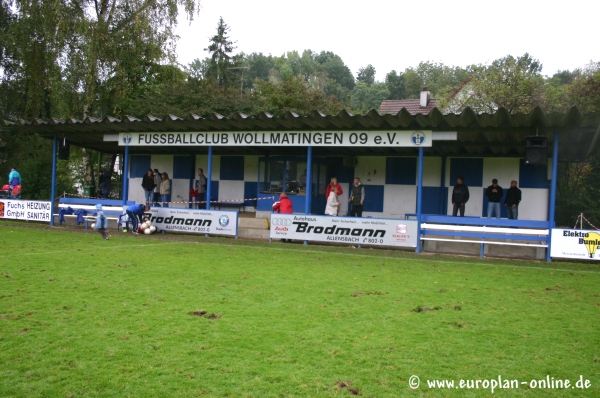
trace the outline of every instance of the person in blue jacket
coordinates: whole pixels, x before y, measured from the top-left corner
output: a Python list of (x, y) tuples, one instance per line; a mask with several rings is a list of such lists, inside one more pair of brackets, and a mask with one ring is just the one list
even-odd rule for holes
[(150, 210), (150, 206), (142, 204), (134, 204), (126, 208), (126, 213), (129, 217), (129, 218), (132, 223), (133, 233), (136, 234), (138, 233), (138, 224), (141, 223), (143, 214)]
[(94, 229), (99, 232), (104, 240), (109, 240), (108, 235), (107, 236), (106, 231), (108, 228), (108, 219), (104, 213), (103, 211), (102, 204), (98, 204), (94, 207), (96, 207), (97, 213)]

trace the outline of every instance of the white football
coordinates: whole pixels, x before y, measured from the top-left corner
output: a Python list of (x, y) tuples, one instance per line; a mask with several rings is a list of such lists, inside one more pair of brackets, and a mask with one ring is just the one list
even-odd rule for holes
[(147, 234), (151, 234), (151, 230), (148, 228), (144, 230), (144, 233)]
[(151, 227), (152, 225), (151, 221), (150, 220), (146, 221), (146, 223), (147, 227)]
[(144, 230), (148, 227), (146, 222), (145, 222), (141, 224), (141, 228)]
[(156, 227), (155, 226), (151, 226), (150, 229), (152, 233), (156, 232)]
[(93, 224), (92, 222), (91, 227), (93, 230), (96, 226), (96, 224), (94, 223)]

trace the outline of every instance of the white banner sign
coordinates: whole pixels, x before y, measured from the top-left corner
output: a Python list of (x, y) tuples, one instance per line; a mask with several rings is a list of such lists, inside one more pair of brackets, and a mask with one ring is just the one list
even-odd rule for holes
[(352, 217), (310, 216), (282, 214), (271, 214), (270, 239), (287, 239), (343, 243), (357, 245), (368, 245), (417, 247), (417, 222), (408, 220), (364, 218)]
[(432, 147), (432, 131), (411, 130), (411, 131), (285, 131), (233, 132), (175, 132), (153, 133), (119, 133), (119, 146), (310, 146), (325, 147), (329, 146), (362, 147)]
[(160, 207), (154, 207), (150, 209), (151, 216), (150, 220), (158, 229), (170, 233), (175, 232), (188, 233), (207, 234), (214, 235), (237, 236), (238, 222), (238, 213), (234, 211), (222, 211), (204, 210), (184, 209)]
[(50, 202), (19, 200), (10, 200), (0, 199), (0, 218), (44, 222), (50, 222), (50, 214), (51, 206)]
[(558, 258), (567, 258), (587, 260), (600, 260), (600, 231), (569, 229), (551, 229), (551, 257)]

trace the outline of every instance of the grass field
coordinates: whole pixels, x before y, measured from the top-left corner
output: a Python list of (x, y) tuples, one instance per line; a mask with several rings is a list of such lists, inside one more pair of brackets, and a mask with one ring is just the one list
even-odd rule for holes
[[(31, 397), (196, 397), (341, 397), (358, 395), (368, 397), (425, 396), (600, 396), (600, 269), (596, 263), (584, 264), (490, 260), (414, 254), (407, 252), (311, 246), (171, 235), (135, 236), (113, 232), (110, 241), (103, 241), (97, 233), (12, 222), (0, 222), (0, 396)], [(579, 380), (580, 375), (592, 385), (586, 389), (542, 389), (520, 384), (518, 389), (450, 389), (429, 388), (426, 380), (496, 379), (509, 380)], [(408, 386), (412, 375), (420, 376), (421, 385), (415, 391)]]

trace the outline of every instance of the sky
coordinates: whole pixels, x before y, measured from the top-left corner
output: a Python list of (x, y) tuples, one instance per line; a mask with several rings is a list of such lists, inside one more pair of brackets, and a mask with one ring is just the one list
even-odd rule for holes
[(386, 74), (392, 70), (400, 72), (409, 67), (415, 67), (422, 61), (440, 62), (448, 66), (466, 66), (472, 64), (488, 64), (507, 55), (520, 56), (527, 52), (543, 64), (542, 74), (551, 76), (559, 70), (571, 70), (584, 67), (592, 61), (600, 62), (599, 34), (596, 29), (600, 0), (572, 0), (554, 3), (530, 0), (480, 1), (449, 0), (409, 1), (369, 1), (307, 0), (292, 2), (281, 0), (201, 0), (202, 9), (190, 24), (181, 14), (176, 32), (180, 37), (177, 47), (178, 60), (183, 66), (209, 55), (204, 49), (208, 46), (210, 37), (215, 35), (220, 16), (230, 28), (230, 39), (237, 43), (233, 54), (259, 52), (279, 57), (289, 51), (309, 49), (316, 52), (331, 51), (339, 55), (355, 76), (360, 68), (372, 64), (375, 68), (377, 81), (384, 81)]

